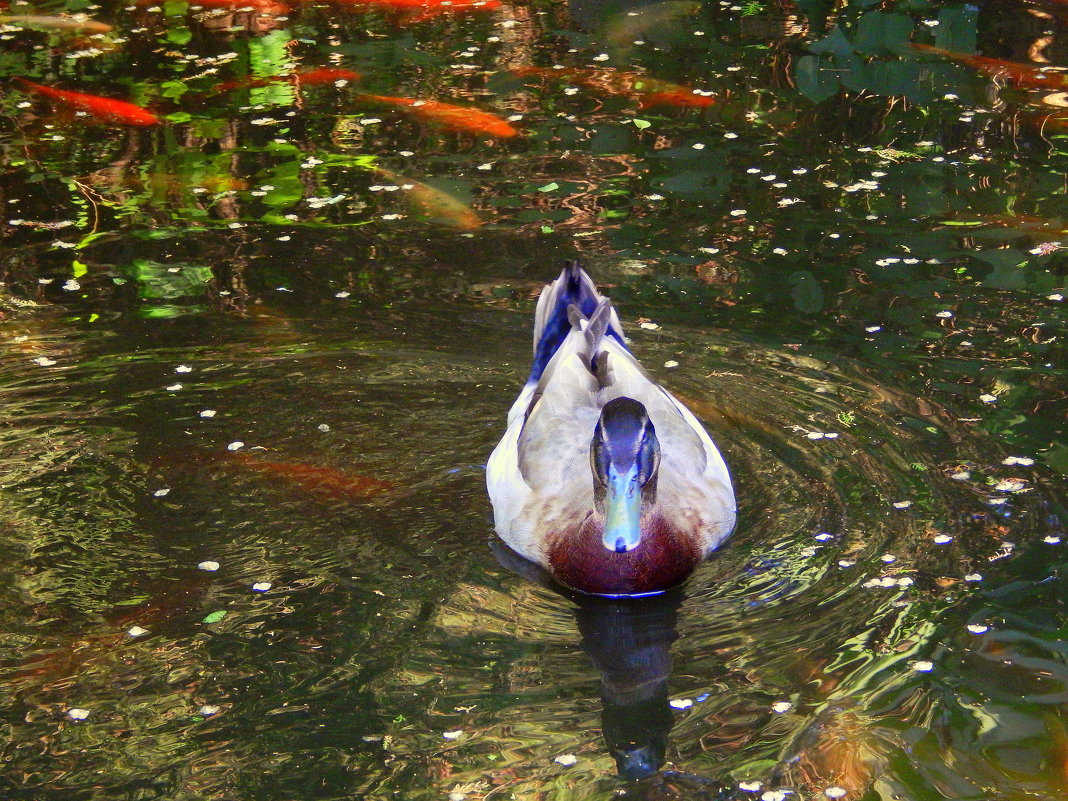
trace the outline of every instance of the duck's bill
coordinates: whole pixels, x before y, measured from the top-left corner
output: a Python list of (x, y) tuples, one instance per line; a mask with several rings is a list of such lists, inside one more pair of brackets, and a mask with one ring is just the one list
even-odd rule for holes
[(605, 548), (611, 551), (622, 553), (632, 550), (640, 544), (640, 528), (641, 494), (635, 473), (633, 471), (624, 475), (610, 475), (606, 490), (605, 506), (606, 520), (602, 541)]

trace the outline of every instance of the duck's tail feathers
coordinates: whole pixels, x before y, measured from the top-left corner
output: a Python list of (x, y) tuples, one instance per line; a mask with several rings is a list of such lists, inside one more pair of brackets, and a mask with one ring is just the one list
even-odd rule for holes
[[(575, 260), (567, 263), (557, 279), (542, 290), (536, 309), (534, 331), (534, 359), (529, 381), (538, 381), (552, 357), (572, 329), (580, 329), (580, 320), (604, 317), (605, 322), (600, 335), (606, 332), (623, 345), (622, 330), (617, 316), (609, 300), (599, 293), (592, 279)], [(607, 310), (598, 312), (602, 304), (607, 305)]]
[(591, 314), (585, 316), (574, 304), (568, 308), (568, 319), (573, 330), (578, 330), (583, 333), (584, 343), (579, 352), (583, 362), (598, 381), (598, 386), (604, 386), (607, 380), (607, 352), (603, 350), (602, 339), (612, 331), (613, 324), (619, 329), (614, 310), (609, 299), (602, 297)]

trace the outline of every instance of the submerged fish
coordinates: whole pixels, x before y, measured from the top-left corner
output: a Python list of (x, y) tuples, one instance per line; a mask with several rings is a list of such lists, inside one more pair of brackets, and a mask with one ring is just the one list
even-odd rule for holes
[(84, 112), (99, 121), (118, 123), (137, 126), (152, 126), (162, 121), (151, 111), (131, 103), (79, 92), (58, 89), (38, 84), (22, 78), (17, 77), (12, 79), (27, 90), (42, 95), (50, 100), (73, 109)]
[(227, 460), (247, 470), (283, 480), (294, 486), (307, 491), (321, 492), (332, 496), (359, 499), (371, 497), (393, 489), (395, 485), (388, 481), (368, 476), (347, 473), (333, 468), (296, 463), (266, 461), (240, 452), (235, 452), (227, 455)]
[(65, 642), (58, 648), (30, 654), (18, 669), (5, 671), (5, 684), (8, 689), (33, 690), (71, 681), (71, 677), (84, 673), (88, 666), (111, 657), (125, 646), (151, 634), (172, 628), (177, 623), (184, 623), (190, 614), (197, 611), (211, 585), (210, 574), (198, 569), (192, 573), (199, 574), (182, 576), (180, 580), (161, 583), (157, 594), (133, 606), (118, 606), (113, 614), (105, 615), (108, 629), (80, 635)]
[(518, 135), (519, 131), (505, 120), (493, 114), (476, 108), (455, 105), (437, 101), (367, 94), (360, 94), (356, 98), (368, 102), (379, 103), (395, 107), (425, 121), (439, 125), (447, 129), (496, 138), (510, 138)]
[[(165, 169), (128, 169), (124, 166), (109, 166), (88, 174), (83, 181), (101, 193), (147, 192), (151, 203), (164, 203), (174, 200), (188, 193), (194, 195), (213, 195), (249, 189), (248, 181), (220, 172), (209, 172), (205, 174), (199, 169), (189, 173), (170, 172)], [(188, 198), (183, 198), (182, 202), (188, 202)]]
[(1031, 88), (1068, 88), (1068, 73), (1053, 67), (1041, 67), (971, 54), (955, 52), (928, 45), (912, 44), (914, 48), (922, 52), (941, 56), (948, 59), (974, 68), (992, 77), (1006, 79), (1018, 87)]
[(353, 82), (360, 80), (362, 75), (354, 71), (340, 68), (320, 67), (301, 70), (288, 74), (261, 78), (251, 78), (219, 84), (215, 90), (219, 92), (229, 91), (237, 89), (261, 87), (284, 82), (289, 82), (299, 85), (316, 85), (335, 84), (340, 81)]
[(27, 27), (79, 32), (98, 33), (107, 33), (114, 29), (112, 25), (91, 19), (84, 14), (64, 15), (6, 14), (0, 14), (0, 24), (9, 24)]
[(605, 94), (632, 97), (638, 100), (640, 109), (660, 105), (703, 108), (713, 105), (717, 99), (710, 94), (669, 82), (639, 74), (606, 69), (591, 69), (532, 67), (518, 67), (511, 71), (520, 77), (535, 77), (558, 80), (565, 80)]
[(453, 228), (467, 231), (476, 229), (482, 225), (482, 221), (468, 205), (454, 196), (442, 190), (400, 175), (384, 168), (378, 167), (374, 171), (400, 187), (409, 203), (418, 214), (429, 222), (437, 223)]

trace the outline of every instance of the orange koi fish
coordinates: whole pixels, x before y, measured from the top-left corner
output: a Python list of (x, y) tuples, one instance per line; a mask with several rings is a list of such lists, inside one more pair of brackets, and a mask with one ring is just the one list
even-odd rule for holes
[[(687, 108), (705, 108), (712, 105), (716, 102), (715, 98), (705, 95), (698, 95), (692, 90), (681, 86), (669, 90), (653, 91), (646, 93), (639, 92), (638, 99), (639, 110), (658, 106), (669, 106)], [(660, 84), (666, 84), (666, 82), (656, 81)]]
[(536, 77), (568, 81), (605, 94), (633, 97), (637, 98), (641, 109), (662, 105), (701, 108), (713, 105), (717, 99), (707, 94), (676, 84), (634, 73), (620, 72), (610, 69), (560, 69), (541, 67), (519, 67), (512, 70), (518, 77)]
[(1056, 68), (1044, 68), (971, 54), (955, 52), (932, 46), (913, 43), (913, 48), (925, 53), (931, 53), (974, 68), (992, 77), (1007, 79), (1017, 86), (1027, 88), (1051, 88), (1056, 89), (1068, 87), (1068, 73)]
[(337, 0), (343, 5), (373, 7), (383, 12), (407, 15), (408, 20), (417, 22), (452, 13), (465, 13), (477, 11), (491, 11), (501, 7), (501, 0)]
[(161, 122), (160, 118), (145, 108), (126, 102), (73, 91), (58, 89), (41, 85), (22, 78), (13, 78), (16, 82), (27, 90), (41, 95), (59, 104), (84, 112), (100, 121), (139, 126), (151, 126)]
[(361, 80), (361, 74), (351, 70), (340, 68), (321, 67), (298, 71), (286, 77), (299, 83), (310, 85), (317, 85), (332, 84), (342, 80), (352, 82)]
[(475, 134), (492, 138), (510, 138), (518, 135), (519, 131), (505, 120), (493, 114), (476, 108), (455, 105), (437, 101), (366, 94), (360, 94), (356, 98), (368, 102), (379, 103), (396, 107), (412, 116), (451, 130)]
[(351, 70), (339, 68), (320, 67), (297, 71), (290, 74), (260, 78), (251, 78), (238, 81), (233, 81), (220, 84), (216, 87), (216, 91), (222, 92), (245, 88), (256, 88), (284, 82), (291, 82), (297, 85), (317, 85), (333, 84), (339, 81), (355, 82), (361, 79), (361, 74)]
[(305, 464), (267, 461), (245, 454), (236, 452), (228, 455), (228, 460), (245, 469), (268, 476), (278, 478), (301, 489), (351, 499), (362, 499), (371, 497), (396, 488), (393, 483), (372, 477), (346, 473), (332, 468)]
[(406, 199), (419, 216), (428, 222), (436, 223), (455, 229), (468, 231), (476, 229), (482, 225), (482, 221), (468, 205), (452, 195), (442, 190), (400, 175), (384, 168), (378, 167), (374, 171), (401, 188)]
[(0, 14), (0, 24), (6, 24), (17, 25), (21, 27), (40, 28), (60, 31), (83, 32), (94, 34), (101, 34), (109, 32), (113, 29), (112, 25), (91, 19), (83, 14), (53, 16), (49, 15), (21, 14)]

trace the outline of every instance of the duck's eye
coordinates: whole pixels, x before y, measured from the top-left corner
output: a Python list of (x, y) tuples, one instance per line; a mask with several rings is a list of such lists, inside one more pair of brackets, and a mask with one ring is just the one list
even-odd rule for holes
[(607, 486), (609, 464), (608, 455), (603, 442), (600, 438), (595, 438), (591, 447), (591, 467), (594, 474), (599, 485), (603, 486)]
[(638, 480), (640, 485), (644, 486), (657, 471), (659, 464), (660, 456), (659, 445), (651, 423), (648, 423), (643, 433), (637, 456), (638, 470)]

